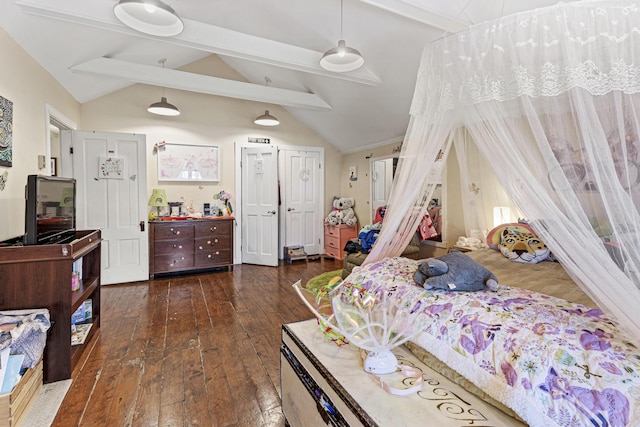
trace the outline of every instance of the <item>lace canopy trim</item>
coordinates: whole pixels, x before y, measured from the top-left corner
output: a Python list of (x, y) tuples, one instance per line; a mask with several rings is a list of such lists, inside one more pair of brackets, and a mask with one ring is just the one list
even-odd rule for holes
[(593, 95), (601, 95), (614, 91), (633, 93), (640, 92), (640, 64), (636, 61), (640, 55), (640, 9), (637, 2), (626, 1), (603, 1), (599, 0), (559, 4), (555, 6), (506, 17), (500, 20), (478, 25), (435, 42), (424, 50), (411, 112), (415, 115), (436, 111), (444, 111), (490, 101), (508, 101), (521, 96), (538, 97), (556, 96), (575, 88), (583, 88)]

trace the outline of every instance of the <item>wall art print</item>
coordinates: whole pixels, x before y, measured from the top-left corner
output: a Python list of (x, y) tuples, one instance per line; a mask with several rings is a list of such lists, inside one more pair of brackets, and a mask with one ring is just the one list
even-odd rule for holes
[(0, 97), (0, 166), (5, 166), (12, 167), (12, 126), (13, 106), (13, 102), (1, 96)]
[(194, 145), (184, 144), (166, 143), (158, 148), (157, 152), (158, 160), (158, 181), (219, 181), (219, 147), (216, 145)]

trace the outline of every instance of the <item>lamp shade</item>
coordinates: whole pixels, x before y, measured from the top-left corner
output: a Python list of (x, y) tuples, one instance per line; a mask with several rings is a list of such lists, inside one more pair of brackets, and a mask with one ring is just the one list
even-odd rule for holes
[(266, 126), (275, 126), (279, 124), (279, 120), (275, 117), (271, 115), (270, 116), (269, 110), (265, 110), (265, 114), (262, 115), (256, 118), (254, 122), (255, 123), (259, 125)]
[(159, 0), (121, 0), (114, 6), (114, 15), (123, 23), (131, 28), (146, 34), (165, 37), (174, 36), (181, 33), (184, 28), (183, 22), (171, 7)]
[(152, 194), (149, 200), (148, 205), (148, 206), (157, 207), (163, 207), (168, 205), (166, 191), (162, 189), (153, 189)]
[(177, 107), (172, 104), (168, 103), (166, 97), (162, 96), (160, 102), (153, 103), (148, 107), (147, 111), (154, 114), (168, 116), (176, 116), (181, 114)]
[(364, 60), (359, 51), (353, 48), (346, 46), (345, 40), (339, 40), (337, 47), (330, 49), (324, 53), (320, 61), (321, 67), (329, 71), (338, 72), (347, 72), (355, 70), (359, 68), (364, 64)]

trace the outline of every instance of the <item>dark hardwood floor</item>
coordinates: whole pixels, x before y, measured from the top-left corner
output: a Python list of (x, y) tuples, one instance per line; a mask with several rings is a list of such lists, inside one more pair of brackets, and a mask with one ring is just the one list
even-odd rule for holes
[(341, 261), (323, 259), (318, 261), (283, 263), (278, 268), (236, 264), (232, 272), (218, 271), (212, 273), (160, 278), (151, 281), (102, 287), (101, 331), (73, 373), (73, 383), (54, 421), (53, 427), (85, 426), (284, 426), (280, 400), (279, 351), (282, 324), (313, 317), (290, 285), (301, 278), (303, 284), (313, 276), (343, 267)]

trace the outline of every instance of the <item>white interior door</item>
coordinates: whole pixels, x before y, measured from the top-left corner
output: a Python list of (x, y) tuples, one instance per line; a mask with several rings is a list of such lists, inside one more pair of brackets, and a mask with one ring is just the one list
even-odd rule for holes
[(242, 262), (246, 263), (271, 266), (278, 266), (278, 213), (279, 207), (277, 150), (275, 146), (268, 145), (256, 147), (242, 147), (241, 174), (241, 192), (242, 196), (241, 205)]
[[(146, 135), (77, 131), (64, 131), (61, 138), (70, 139), (73, 150), (73, 176), (77, 182), (77, 221), (79, 229), (100, 229), (102, 236), (102, 261), (101, 284), (110, 284), (144, 280), (149, 278), (147, 217), (146, 158)], [(116, 169), (106, 174), (104, 167), (110, 165)]]
[(283, 183), (284, 187), (282, 217), (284, 233), (283, 240), (283, 246), (303, 246), (307, 254), (318, 254), (322, 252), (323, 222), (323, 208), (322, 203), (323, 191), (323, 173), (322, 166), (324, 154), (322, 149), (312, 148), (288, 148), (280, 150), (280, 158), (283, 165)]

